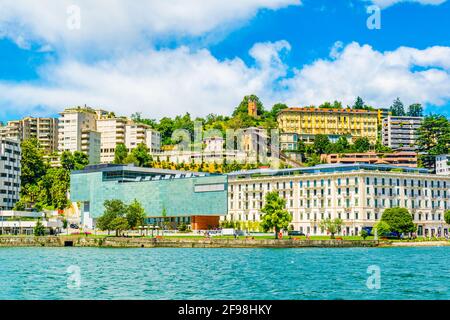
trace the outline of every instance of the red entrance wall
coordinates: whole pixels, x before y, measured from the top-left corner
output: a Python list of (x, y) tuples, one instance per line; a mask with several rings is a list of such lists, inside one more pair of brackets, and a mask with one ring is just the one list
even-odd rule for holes
[(220, 217), (218, 216), (192, 216), (191, 219), (191, 226), (192, 230), (205, 230), (217, 228), (219, 227), (219, 223)]

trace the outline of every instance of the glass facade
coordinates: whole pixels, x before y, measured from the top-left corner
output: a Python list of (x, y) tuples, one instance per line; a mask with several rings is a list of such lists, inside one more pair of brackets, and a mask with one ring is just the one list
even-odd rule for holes
[(227, 214), (227, 176), (223, 175), (191, 174), (182, 172), (137, 168), (121, 166), (117, 167), (100, 167), (96, 170), (89, 169), (84, 171), (73, 172), (71, 176), (71, 188), (70, 195), (71, 201), (81, 203), (80, 207), (85, 215), (89, 209), (89, 217), (96, 219), (104, 213), (104, 200), (118, 199), (129, 205), (135, 199), (142, 204), (148, 217), (162, 217), (164, 210), (167, 216), (177, 218), (195, 216), (221, 216)]

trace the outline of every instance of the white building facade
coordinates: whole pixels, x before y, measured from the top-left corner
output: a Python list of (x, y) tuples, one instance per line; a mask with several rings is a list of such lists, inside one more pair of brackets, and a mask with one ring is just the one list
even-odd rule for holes
[(228, 200), (229, 212), (225, 220), (236, 221), (260, 221), (262, 215), (261, 210), (265, 203), (265, 196), (268, 192), (277, 190), (287, 202), (287, 209), (293, 217), (292, 222), (294, 229), (313, 235), (325, 235), (326, 231), (320, 229), (320, 221), (327, 218), (341, 218), (344, 222), (342, 235), (358, 235), (363, 227), (373, 227), (380, 219), (386, 208), (403, 207), (408, 209), (412, 215), (419, 236), (446, 235), (449, 231), (449, 225), (445, 225), (444, 216), (445, 211), (450, 209), (450, 177), (441, 176), (427, 173), (425, 169), (403, 168), (381, 165), (354, 164), (356, 165), (323, 165), (310, 168), (301, 168), (278, 170), (256, 170), (229, 174)]
[(0, 210), (11, 210), (19, 200), (21, 167), (20, 169), (21, 153), (20, 142), (16, 140), (4, 138), (0, 138)]
[(450, 155), (440, 155), (436, 157), (436, 174), (441, 175), (450, 175)]
[(382, 137), (383, 145), (387, 146), (395, 150), (413, 151), (417, 150), (416, 142), (418, 135), (418, 131), (423, 121), (423, 117), (397, 116), (393, 116), (389, 115), (387, 118), (383, 119), (382, 128)]

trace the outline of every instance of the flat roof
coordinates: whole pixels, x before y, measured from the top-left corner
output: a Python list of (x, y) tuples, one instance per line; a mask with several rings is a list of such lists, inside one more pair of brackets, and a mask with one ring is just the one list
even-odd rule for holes
[(325, 164), (312, 167), (307, 167), (283, 169), (259, 169), (233, 172), (228, 174), (229, 177), (248, 176), (256, 175), (267, 176), (276, 176), (293, 175), (297, 173), (304, 174), (331, 173), (346, 171), (366, 170), (371, 171), (396, 171), (401, 170), (404, 172), (426, 174), (431, 172), (427, 169), (419, 168), (403, 167), (391, 165), (363, 164)]
[(85, 169), (72, 171), (71, 174), (81, 174), (101, 172), (108, 172), (121, 171), (134, 172), (146, 174), (163, 175), (174, 175), (181, 174), (183, 175), (190, 174), (193, 176), (206, 176), (211, 175), (210, 173), (200, 172), (173, 170), (154, 168), (139, 167), (132, 165), (108, 164), (100, 164), (98, 165), (94, 165), (86, 166)]
[(360, 114), (364, 113), (369, 114), (378, 115), (378, 111), (374, 110), (375, 111), (360, 109), (352, 109), (344, 108), (346, 109), (328, 108), (322, 108), (302, 107), (293, 107), (285, 109), (284, 109), (279, 112), (279, 114), (289, 112), (308, 112), (329, 113), (347, 113)]

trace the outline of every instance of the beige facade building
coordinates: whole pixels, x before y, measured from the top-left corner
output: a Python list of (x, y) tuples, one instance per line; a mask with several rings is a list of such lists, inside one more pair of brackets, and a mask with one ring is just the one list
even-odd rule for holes
[(442, 176), (428, 173), (426, 169), (402, 168), (387, 165), (347, 164), (333, 165), (324, 165), (308, 168), (298, 168), (278, 170), (263, 169), (230, 173), (228, 181), (228, 200), (229, 212), (225, 219), (235, 221), (252, 221), (259, 222), (262, 216), (261, 210), (265, 203), (265, 195), (271, 191), (277, 191), (287, 202), (286, 206), (293, 218), (292, 225), (295, 229), (311, 235), (325, 235), (326, 231), (320, 229), (320, 221), (327, 218), (340, 218), (344, 220), (343, 235), (356, 235), (365, 227), (373, 227), (380, 219), (386, 208), (403, 207), (409, 210), (418, 229), (418, 236), (444, 235), (449, 233), (449, 226), (444, 222), (444, 212), (450, 208), (450, 176)]
[(33, 138), (37, 139), (45, 154), (51, 154), (57, 151), (58, 147), (58, 119), (54, 118), (41, 118), (27, 117), (20, 120), (13, 121), (9, 121), (6, 126), (0, 128), (0, 137), (8, 138), (21, 141)]
[(128, 122), (125, 129), (125, 144), (128, 150), (130, 151), (137, 147), (139, 144), (144, 143), (149, 149), (151, 153), (156, 153), (160, 152), (161, 148), (161, 137), (159, 132), (153, 129), (147, 125), (138, 123)]
[(406, 152), (384, 153), (368, 152), (366, 153), (357, 153), (335, 154), (324, 154), (321, 156), (321, 160), (326, 163), (331, 164), (353, 164), (357, 163), (378, 164), (388, 164), (396, 166), (405, 167), (417, 167), (417, 153), (413, 152)]
[(278, 117), (278, 123), (281, 133), (296, 133), (300, 135), (349, 135), (354, 139), (361, 137), (367, 137), (372, 144), (376, 143), (378, 136), (378, 119), (379, 115), (377, 111), (345, 109), (306, 108), (290, 108), (280, 111)]
[(113, 163), (115, 156), (115, 151), (118, 144), (125, 144), (125, 132), (128, 120), (125, 118), (105, 118), (97, 120), (97, 130), (101, 135), (101, 156), (100, 163)]
[(100, 163), (100, 140), (101, 136), (97, 129), (97, 119), (108, 114), (107, 112), (100, 110), (95, 110), (85, 106), (83, 107), (69, 108), (60, 113), (59, 126), (59, 131), (58, 148), (59, 152), (69, 151), (71, 152), (80, 151), (85, 153), (88, 155), (90, 163), (93, 164)]

